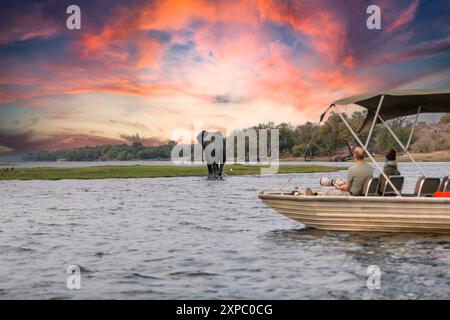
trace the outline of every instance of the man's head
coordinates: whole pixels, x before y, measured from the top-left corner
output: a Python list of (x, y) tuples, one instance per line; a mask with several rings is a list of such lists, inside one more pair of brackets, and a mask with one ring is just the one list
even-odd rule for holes
[(354, 150), (354, 159), (357, 161), (364, 161), (365, 153), (364, 149), (360, 147), (356, 147)]

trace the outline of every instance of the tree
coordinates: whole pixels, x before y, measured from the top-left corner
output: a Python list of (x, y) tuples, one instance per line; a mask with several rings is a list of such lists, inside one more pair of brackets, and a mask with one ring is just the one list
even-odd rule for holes
[(279, 131), (279, 142), (280, 154), (284, 154), (291, 153), (292, 151), (292, 147), (294, 146), (293, 129), (291, 125), (290, 124), (282, 123), (276, 127)]
[[(343, 147), (346, 147), (346, 142), (351, 139), (351, 135), (339, 116), (336, 114), (332, 114), (327, 120), (320, 128), (317, 135), (317, 143), (327, 152), (330, 157), (336, 155), (337, 151)], [(348, 118), (346, 114), (342, 114), (346, 118)]]
[[(375, 150), (380, 153), (381, 153), (392, 148), (397, 149), (401, 149), (400, 145), (396, 141), (387, 128), (383, 127), (378, 130), (375, 148)], [(406, 146), (408, 140), (410, 135), (411, 128), (405, 127), (398, 127), (392, 126), (392, 129), (398, 138), (402, 143), (402, 144)], [(414, 135), (413, 135), (411, 143), (414, 143), (418, 138)]]
[(308, 144), (306, 144), (296, 145), (292, 148), (294, 156), (299, 157), (303, 156), (309, 145), (309, 148), (307, 153), (306, 156), (310, 156), (309, 155), (313, 156), (317, 154), (319, 150), (319, 148), (317, 144), (313, 142), (314, 143)]

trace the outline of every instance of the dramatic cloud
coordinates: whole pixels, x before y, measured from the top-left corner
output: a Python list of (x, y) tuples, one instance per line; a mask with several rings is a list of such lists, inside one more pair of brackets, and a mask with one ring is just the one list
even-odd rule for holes
[(148, 144), (157, 144), (169, 140), (173, 130), (179, 128), (192, 129), (193, 121), (202, 121), (204, 125), (219, 128), (239, 128), (270, 121), (299, 123), (309, 120), (316, 121), (323, 108), (335, 99), (362, 91), (415, 87), (441, 87), (450, 84), (450, 26), (448, 22), (450, 3), (445, 0), (426, 1), (414, 0), (378, 0), (382, 16), (382, 30), (367, 30), (366, 25), (368, 0), (285, 0), (194, 0), (76, 1), (82, 12), (82, 30), (67, 30), (65, 26), (67, 0), (11, 1), (2, 2), (0, 25), (0, 121), (2, 152), (23, 152), (40, 148), (57, 149), (76, 146), (135, 141), (137, 137)]

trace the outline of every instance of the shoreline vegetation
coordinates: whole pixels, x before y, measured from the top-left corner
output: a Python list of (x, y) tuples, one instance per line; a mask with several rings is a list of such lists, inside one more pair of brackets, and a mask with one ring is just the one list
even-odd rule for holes
[[(257, 132), (262, 129), (268, 130), (277, 129), (279, 134), (279, 149), (280, 159), (294, 158), (298, 160), (308, 158), (314, 161), (337, 161), (348, 160), (352, 158), (351, 153), (354, 146), (358, 145), (337, 114), (333, 114), (320, 126), (316, 123), (308, 122), (302, 125), (295, 126), (288, 123), (275, 124), (271, 122), (251, 127), (243, 130), (251, 129)], [(23, 155), (22, 160), (39, 162), (54, 161), (93, 161), (158, 160), (171, 158), (173, 148), (178, 144), (174, 141), (170, 141), (154, 146), (144, 145), (145, 140), (137, 134), (123, 144), (109, 145), (86, 146), (64, 150), (44, 150)], [(439, 160), (448, 160), (450, 148), (450, 113), (441, 118), (438, 123), (418, 122), (412, 136), (410, 136), (414, 120), (411, 116), (394, 119), (388, 122), (390, 127), (404, 144), (411, 138), (410, 151), (419, 155), (447, 151), (447, 156), (438, 156)], [(401, 148), (386, 128), (376, 125), (368, 148), (373, 155), (380, 157), (392, 148), (396, 149), (401, 156)], [(348, 122), (354, 129), (361, 128), (366, 116), (366, 112), (356, 111), (350, 115), (344, 114)], [(366, 141), (368, 134), (368, 129), (360, 131), (360, 137), (362, 141)], [(191, 148), (191, 156), (195, 147), (193, 143), (184, 147)], [(424, 156), (422, 161), (437, 161)], [(245, 142), (247, 151), (250, 143)], [(230, 137), (225, 137), (228, 142)], [(234, 136), (231, 141), (235, 141)]]
[[(412, 157), (418, 162), (450, 162), (450, 150), (443, 150), (445, 151), (426, 152), (420, 153), (422, 152), (411, 152)], [(285, 163), (291, 162), (304, 161), (304, 157), (288, 157), (284, 158), (280, 158), (280, 162), (287, 162)], [(411, 162), (410, 158), (405, 154), (401, 154), (400, 150), (397, 157), (397, 162)], [(309, 161), (322, 162), (335, 162), (326, 157), (317, 156)], [(375, 160), (379, 162), (384, 162), (384, 156), (374, 155)], [(350, 160), (346, 162), (350, 162), (354, 160)]]
[[(145, 178), (180, 177), (207, 176), (207, 166), (148, 166), (134, 165), (136, 166), (101, 166), (69, 168), (51, 168), (47, 167), (37, 168), (17, 168), (13, 171), (11, 171), (0, 174), (0, 180), (52, 180), (75, 179), (122, 179)], [(281, 165), (278, 170), (278, 174), (303, 173), (326, 172), (334, 172), (347, 169), (347, 167), (340, 167), (317, 165)], [(258, 165), (244, 165), (235, 164), (231, 165), (225, 165), (224, 174), (229, 176), (236, 175), (253, 175), (260, 174), (262, 166)]]

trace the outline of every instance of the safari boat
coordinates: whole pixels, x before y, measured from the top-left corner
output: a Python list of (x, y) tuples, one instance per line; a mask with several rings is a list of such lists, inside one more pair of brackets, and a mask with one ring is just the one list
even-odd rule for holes
[[(336, 101), (330, 105), (321, 117), (321, 121), (329, 110), (334, 109), (347, 128), (375, 166), (385, 178), (385, 183), (381, 186), (378, 178), (374, 177), (366, 182), (364, 188), (364, 196), (332, 196), (320, 195), (312, 196), (306, 195), (298, 188), (287, 191), (264, 191), (259, 194), (259, 198), (270, 207), (289, 218), (299, 223), (318, 229), (342, 231), (410, 232), (433, 233), (450, 233), (450, 197), (445, 197), (450, 192), (450, 182), (448, 176), (438, 177), (428, 177), (419, 165), (408, 151), (409, 144), (420, 113), (450, 113), (450, 88), (440, 90), (386, 91), (356, 95)], [(376, 123), (382, 123), (388, 130), (421, 173), (413, 194), (402, 194), (402, 188), (405, 177), (400, 176), (386, 176), (367, 148), (369, 144)], [(367, 140), (364, 144), (356, 132), (351, 128), (346, 119), (339, 111), (339, 106), (355, 104), (367, 109), (368, 113), (362, 128), (370, 128)], [(416, 115), (415, 122), (411, 130), (410, 138), (406, 147), (400, 140), (385, 121), (408, 115)], [(444, 197), (435, 196), (440, 192)]]

